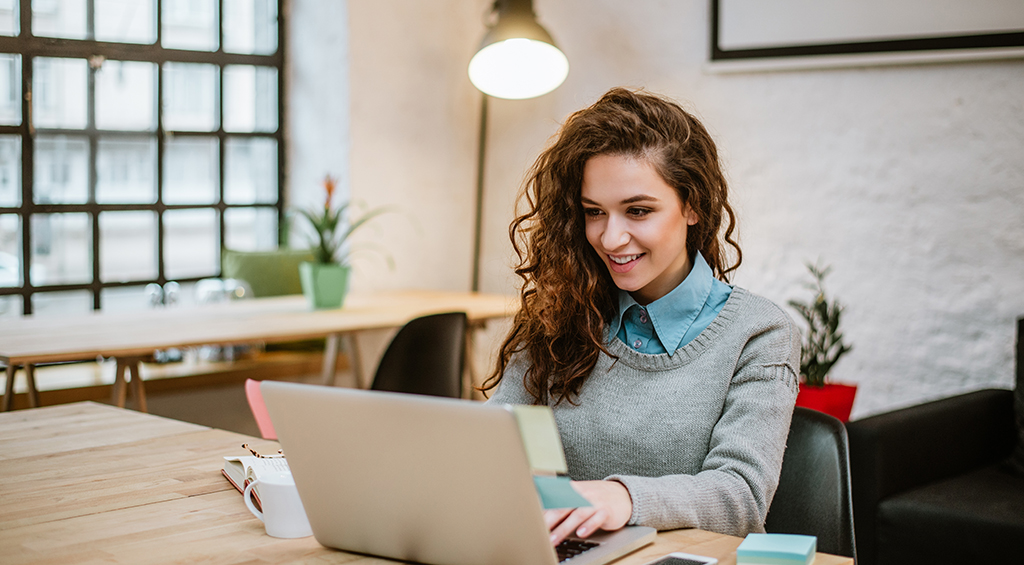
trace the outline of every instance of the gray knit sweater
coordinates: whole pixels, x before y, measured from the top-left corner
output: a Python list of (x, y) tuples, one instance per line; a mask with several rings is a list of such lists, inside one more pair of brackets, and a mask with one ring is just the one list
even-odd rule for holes
[[(614, 479), (625, 485), (634, 503), (630, 524), (666, 529), (693, 527), (733, 535), (762, 532), (765, 518), (777, 485), (796, 394), (801, 338), (787, 314), (772, 302), (736, 287), (716, 319), (699, 336), (671, 356), (639, 354), (612, 336), (606, 347), (619, 361), (603, 354), (582, 388), (575, 405), (564, 402), (553, 408), (566, 454), (570, 476), (576, 480)], [(533, 403), (523, 384), (525, 364), (513, 362), (489, 402), (517, 404)]]

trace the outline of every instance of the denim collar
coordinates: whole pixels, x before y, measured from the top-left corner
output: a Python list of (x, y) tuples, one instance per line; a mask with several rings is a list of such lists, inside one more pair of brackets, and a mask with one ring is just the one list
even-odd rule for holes
[(691, 270), (684, 280), (675, 288), (667, 294), (644, 307), (639, 305), (628, 292), (620, 289), (618, 293), (618, 310), (610, 325), (612, 338), (618, 334), (626, 312), (631, 306), (646, 309), (651, 320), (658, 338), (667, 352), (671, 355), (679, 346), (684, 336), (703, 308), (711, 292), (714, 280), (712, 270), (698, 250), (694, 258)]

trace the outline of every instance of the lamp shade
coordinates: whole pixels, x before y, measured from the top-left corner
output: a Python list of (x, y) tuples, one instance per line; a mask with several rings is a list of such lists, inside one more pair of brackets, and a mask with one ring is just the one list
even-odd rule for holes
[(567, 58), (555, 45), (549, 33), (537, 23), (530, 0), (498, 0), (495, 5), (498, 12), (498, 21), (485, 36), (478, 51), (471, 60), (469, 66), (469, 78), (476, 88), (491, 96), (508, 99), (522, 99), (540, 96), (557, 88), (566, 78), (569, 66)]

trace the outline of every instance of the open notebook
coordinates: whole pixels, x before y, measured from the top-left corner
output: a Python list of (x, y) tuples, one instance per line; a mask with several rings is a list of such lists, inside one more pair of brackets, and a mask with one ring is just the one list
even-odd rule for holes
[[(543, 520), (541, 507), (514, 414), (502, 407), (461, 400), (266, 381), (261, 384), (263, 397), (291, 469), (316, 540), (328, 547), (404, 560), (449, 565), (508, 564), (554, 565), (558, 561)], [(653, 541), (656, 531), (650, 528), (628, 527), (616, 532), (602, 533), (589, 539), (599, 544), (564, 562), (591, 565), (605, 563)]]

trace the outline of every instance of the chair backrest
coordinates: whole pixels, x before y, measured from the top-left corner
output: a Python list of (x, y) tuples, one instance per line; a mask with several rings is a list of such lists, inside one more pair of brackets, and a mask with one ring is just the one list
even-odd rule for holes
[(461, 397), (466, 337), (467, 316), (462, 311), (424, 316), (411, 321), (401, 328), (391, 342), (384, 354), (377, 369), (371, 388), (375, 390), (412, 393), (457, 398)]
[(812, 535), (817, 536), (817, 550), (855, 558), (855, 544), (847, 433), (845, 427), (838, 419), (823, 413), (797, 406), (794, 413), (783, 462), (779, 486), (767, 515), (765, 527), (767, 532)]
[(256, 297), (267, 297), (302, 293), (298, 267), (301, 262), (312, 261), (314, 257), (310, 250), (281, 249), (266, 251), (253, 251), (249, 252), (224, 249), (222, 253), (222, 278), (232, 278), (246, 281)]

